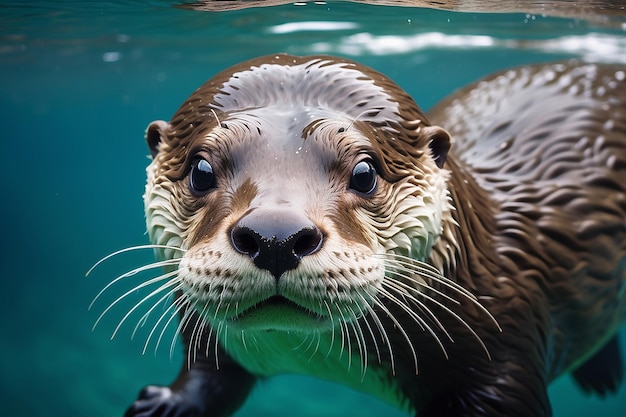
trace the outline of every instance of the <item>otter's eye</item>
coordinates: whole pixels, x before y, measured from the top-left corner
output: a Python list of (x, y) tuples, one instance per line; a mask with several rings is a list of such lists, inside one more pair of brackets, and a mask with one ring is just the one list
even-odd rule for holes
[(207, 192), (215, 186), (215, 176), (211, 164), (206, 160), (201, 158), (197, 158), (192, 163), (190, 175), (190, 187), (193, 192), (197, 194), (203, 194)]
[(354, 166), (352, 173), (349, 187), (354, 190), (361, 193), (368, 194), (374, 191), (377, 183), (377, 174), (375, 169), (371, 162), (367, 161), (361, 161)]

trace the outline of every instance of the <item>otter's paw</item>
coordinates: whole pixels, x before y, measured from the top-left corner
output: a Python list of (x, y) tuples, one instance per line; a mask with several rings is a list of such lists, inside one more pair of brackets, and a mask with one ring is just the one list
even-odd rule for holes
[(140, 393), (138, 398), (127, 410), (124, 417), (200, 417), (203, 415), (202, 406), (187, 397), (182, 393), (172, 391), (169, 387), (153, 386), (146, 386)]

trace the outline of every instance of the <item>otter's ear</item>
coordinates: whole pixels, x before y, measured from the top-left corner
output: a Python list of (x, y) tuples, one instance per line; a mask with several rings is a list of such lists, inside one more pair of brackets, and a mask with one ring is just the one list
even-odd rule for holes
[(427, 139), (434, 159), (436, 164), (439, 168), (443, 168), (449, 150), (451, 145), (451, 139), (449, 133), (444, 129), (438, 126), (427, 126), (423, 132)]
[(159, 145), (163, 140), (165, 136), (165, 133), (169, 125), (167, 122), (160, 120), (150, 123), (146, 131), (146, 140), (149, 147), (152, 158), (156, 156), (158, 152)]

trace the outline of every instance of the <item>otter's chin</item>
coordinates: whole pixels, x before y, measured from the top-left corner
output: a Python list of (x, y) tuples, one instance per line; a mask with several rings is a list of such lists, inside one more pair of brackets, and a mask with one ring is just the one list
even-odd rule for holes
[(254, 305), (238, 314), (237, 316), (227, 319), (226, 323), (228, 327), (234, 330), (240, 329), (248, 331), (252, 330), (261, 331), (270, 331), (274, 330), (283, 331), (296, 331), (309, 332), (313, 330), (317, 331), (330, 329), (331, 323), (329, 319), (298, 304), (290, 300), (285, 297), (276, 295)]

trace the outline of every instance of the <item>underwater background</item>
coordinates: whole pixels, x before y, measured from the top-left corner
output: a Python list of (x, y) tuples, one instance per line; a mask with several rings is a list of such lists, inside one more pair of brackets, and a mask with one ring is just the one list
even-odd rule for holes
[[(173, 338), (175, 322), (163, 330), (164, 319), (145, 347), (151, 331), (166, 307), (157, 307), (145, 321), (142, 317), (152, 304), (146, 303), (126, 319), (111, 341), (120, 319), (151, 290), (133, 291), (113, 306), (91, 330), (102, 312), (121, 295), (158, 272), (138, 273), (109, 288), (88, 308), (97, 293), (118, 275), (154, 260), (150, 250), (122, 254), (104, 262), (86, 278), (85, 274), (96, 261), (120, 248), (148, 243), (144, 222), (142, 196), (149, 153), (143, 138), (145, 128), (154, 119), (168, 120), (185, 98), (216, 72), (247, 58), (284, 51), (299, 55), (326, 53), (349, 57), (381, 71), (403, 86), (425, 110), (456, 88), (491, 72), (519, 64), (574, 58), (595, 62), (626, 63), (626, 15), (622, 8), (609, 16), (590, 13), (576, 17), (550, 17), (551, 3), (547, 3), (545, 14), (453, 12), (422, 8), (386, 7), (344, 2), (312, 2), (220, 12), (194, 10), (193, 5), (164, 1), (0, 1), (0, 227), (0, 416), (119, 416), (147, 383), (168, 384), (176, 376), (182, 360), (181, 350)], [(298, 376), (281, 376), (260, 384), (236, 416), (405, 416), (376, 400), (343, 387)], [(626, 416), (626, 386), (609, 398), (585, 397), (567, 375), (552, 383), (550, 393), (556, 417), (595, 416), (620, 417)]]

